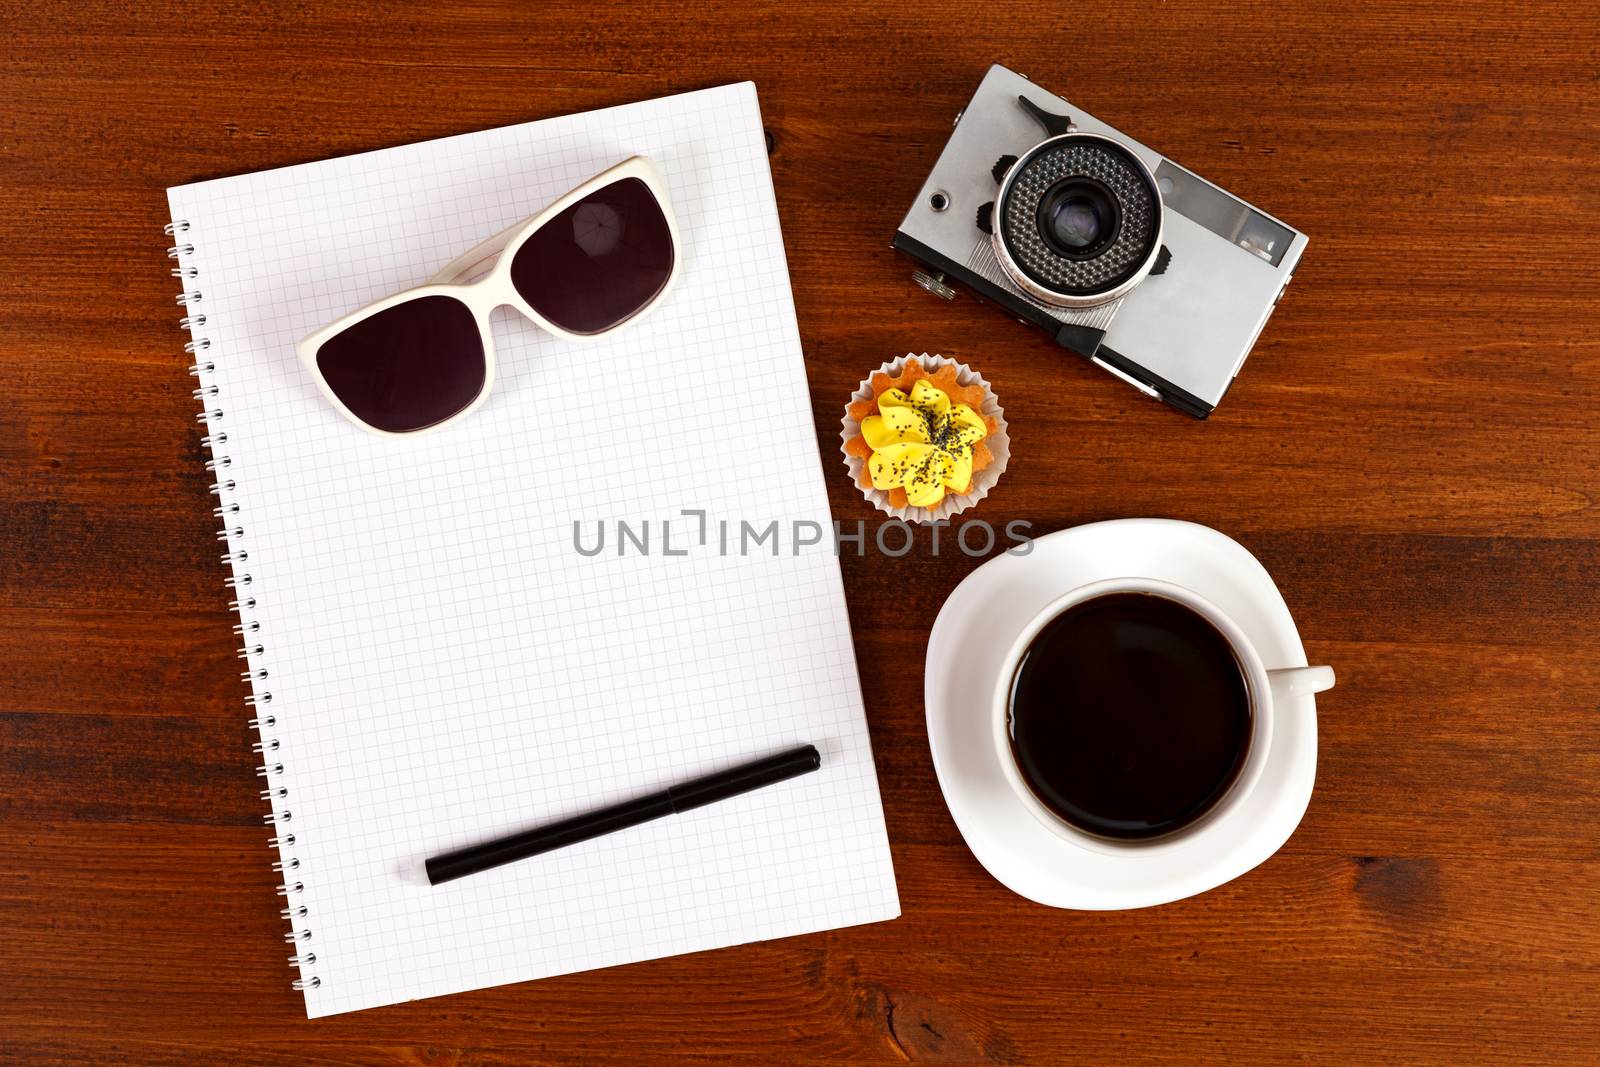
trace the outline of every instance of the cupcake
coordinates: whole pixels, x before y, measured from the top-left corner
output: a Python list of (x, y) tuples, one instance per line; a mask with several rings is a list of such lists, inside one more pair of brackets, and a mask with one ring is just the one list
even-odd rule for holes
[(941, 520), (966, 510), (984, 497), (1003, 471), (1010, 451), (1004, 414), (987, 382), (967, 366), (937, 355), (908, 355), (884, 365), (863, 381), (847, 406), (841, 436), (845, 463), (866, 499), (884, 513), (913, 524)]

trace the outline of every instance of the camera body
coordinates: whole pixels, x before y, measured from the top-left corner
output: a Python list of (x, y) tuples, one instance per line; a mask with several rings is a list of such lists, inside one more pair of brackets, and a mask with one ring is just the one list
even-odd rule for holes
[(1308, 240), (1306, 236), (998, 64), (988, 70), (896, 234), (892, 245), (923, 265), (913, 276), (926, 290), (951, 299), (958, 284), (1146, 393), (1198, 418), (1209, 416), (1237, 374), (1290, 279)]

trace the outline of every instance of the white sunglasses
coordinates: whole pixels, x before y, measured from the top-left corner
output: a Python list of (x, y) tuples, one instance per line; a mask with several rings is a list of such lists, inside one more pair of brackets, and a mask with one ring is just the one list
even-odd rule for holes
[[(577, 341), (593, 340), (639, 318), (666, 298), (679, 273), (678, 232), (662, 182), (648, 159), (636, 155), (580, 185), (537, 214), (484, 241), (441, 269), (429, 282), (368, 305), (311, 334), (296, 346), (302, 361), (334, 408), (357, 425), (382, 436), (408, 436), (445, 427), (467, 416), (489, 396), (496, 368), (489, 315), (500, 306), (510, 306), (560, 338)], [(488, 274), (474, 282), (463, 282), (493, 256), (500, 256)]]

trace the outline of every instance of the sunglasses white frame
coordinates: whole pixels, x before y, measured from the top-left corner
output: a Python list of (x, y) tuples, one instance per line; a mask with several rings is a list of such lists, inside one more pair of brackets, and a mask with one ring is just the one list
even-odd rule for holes
[[(581, 342), (595, 341), (639, 319), (664, 301), (673, 287), (681, 270), (682, 250), (675, 219), (661, 179), (647, 157), (634, 156), (579, 185), (536, 214), (483, 241), (439, 270), (428, 282), (364, 306), (309, 335), (295, 346), (302, 362), (327, 400), (347, 419), (376, 436), (409, 438), (443, 429), (467, 417), (487, 400), (494, 384), (496, 359), (489, 316), (500, 307), (508, 305), (560, 339)], [(646, 185), (664, 214), (673, 248), (673, 264), (661, 290), (645, 305), (625, 319), (597, 333), (575, 333), (558, 326), (536, 311), (515, 289), (510, 274), (512, 261), (524, 242), (543, 225), (577, 201), (606, 186), (628, 179), (638, 179)], [(355, 415), (331, 389), (317, 364), (316, 356), (322, 345), (354, 324), (397, 305), (432, 295), (448, 296), (465, 304), (475, 317), (484, 351), (485, 377), (478, 395), (462, 410), (437, 423), (415, 430), (394, 432), (375, 427)], [(488, 259), (499, 256), (491, 270), (478, 281), (466, 282)]]

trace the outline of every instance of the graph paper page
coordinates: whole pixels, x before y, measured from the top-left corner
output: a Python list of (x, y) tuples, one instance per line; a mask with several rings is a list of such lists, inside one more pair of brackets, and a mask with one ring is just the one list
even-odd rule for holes
[[(282, 858), (300, 954), (310, 1016), (889, 918), (899, 911), (837, 561), (825, 544), (795, 548), (831, 525), (756, 93), (745, 84), (168, 190), (173, 218), (186, 220), (194, 337), (210, 340), (200, 378), (217, 455), (228, 456), (221, 496), (249, 637), (269, 751)], [(662, 176), (679, 226), (681, 278), (661, 307), (612, 336), (585, 344), (557, 340), (506, 308), (492, 318), (497, 376), (488, 402), (459, 424), (412, 439), (381, 439), (346, 422), (321, 395), (293, 349), (297, 339), (369, 302), (423, 282), (455, 256), (635, 153), (649, 156)], [(414, 874), (426, 857), (584, 812), (810, 741), (824, 753), (820, 772), (435, 888)], [(744, 524), (767, 538), (743, 554)]]

